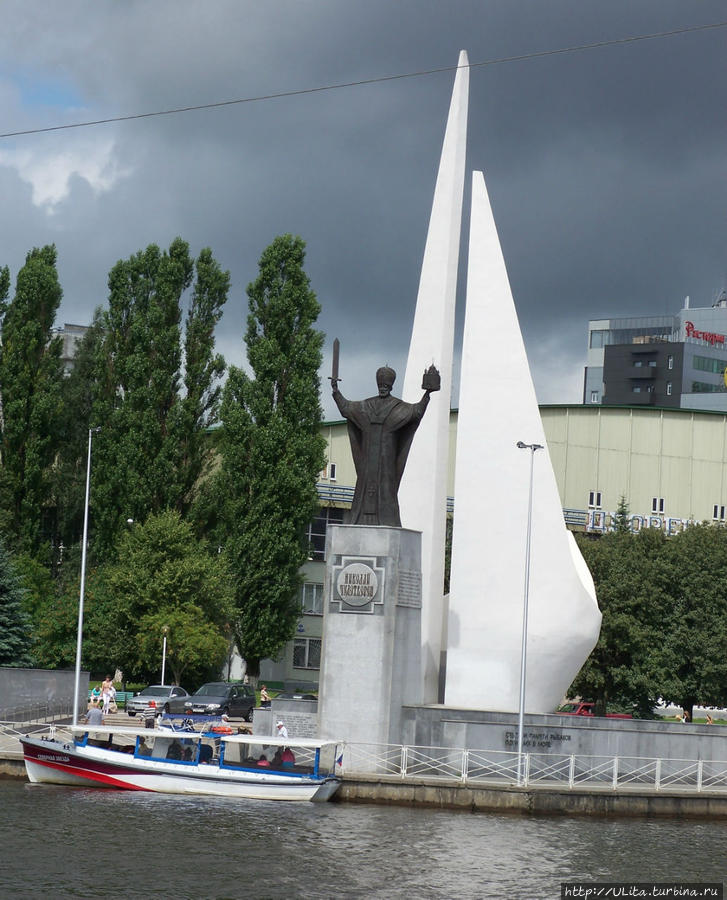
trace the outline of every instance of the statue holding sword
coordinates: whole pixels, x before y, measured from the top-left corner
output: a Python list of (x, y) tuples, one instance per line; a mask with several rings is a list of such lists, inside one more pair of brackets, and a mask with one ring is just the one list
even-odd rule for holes
[(398, 498), (398, 490), (414, 435), (428, 405), (430, 393), (440, 390), (440, 374), (433, 365), (425, 371), (422, 386), (425, 395), (416, 403), (408, 403), (390, 395), (397, 373), (387, 365), (378, 369), (376, 375), (378, 395), (359, 401), (349, 401), (338, 391), (340, 342), (335, 338), (333, 346), (333, 359), (331, 381), (334, 399), (342, 416), (347, 420), (349, 436), (357, 477), (349, 524), (401, 526)]

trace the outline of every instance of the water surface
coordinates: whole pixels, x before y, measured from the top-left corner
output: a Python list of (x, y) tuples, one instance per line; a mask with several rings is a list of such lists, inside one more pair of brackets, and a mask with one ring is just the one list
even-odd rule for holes
[(560, 881), (722, 881), (727, 873), (727, 823), (563, 817), (540, 818), (382, 806), (241, 801), (32, 785), (16, 781), (0, 781), (0, 894), (4, 897), (55, 897), (296, 898), (560, 898)]

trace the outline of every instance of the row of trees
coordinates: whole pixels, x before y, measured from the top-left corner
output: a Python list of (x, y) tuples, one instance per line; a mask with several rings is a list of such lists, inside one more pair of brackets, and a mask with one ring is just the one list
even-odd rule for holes
[(215, 349), (214, 333), (229, 293), (229, 276), (206, 248), (195, 259), (179, 237), (165, 251), (154, 245), (114, 265), (108, 277), (108, 306), (99, 308), (76, 353), (72, 370), (65, 375), (54, 321), (62, 297), (52, 245), (29, 252), (10, 300), (10, 270), (0, 268), (0, 540), (11, 552), (24, 593), (23, 612), (30, 620), (31, 645), (16, 653), (19, 661), (31, 650), (38, 665), (60, 666), (72, 663), (89, 429), (100, 428), (93, 441), (87, 621), (84, 662), (96, 671), (119, 667), (132, 679), (157, 677), (162, 626), (169, 627), (170, 664), (176, 677), (201, 675), (207, 663), (217, 670), (234, 639), (254, 673), (263, 657), (274, 655), (293, 634), (297, 615), (298, 571), (307, 554), (306, 528), (317, 507), (316, 478), (324, 463), (318, 374), (323, 336), (314, 326), (320, 309), (304, 270), (305, 246), (300, 238), (283, 234), (262, 253), (258, 276), (248, 287), (249, 312), (246, 336), (249, 373), (231, 366), (224, 388), (225, 361)]
[(727, 529), (702, 523), (668, 539), (659, 529), (645, 529), (637, 534), (628, 533), (626, 510), (614, 532), (595, 539), (583, 538), (578, 542), (593, 576), (603, 617), (599, 642), (572, 685), (570, 691), (596, 701), (598, 713), (605, 714), (606, 706), (635, 707), (639, 715), (649, 716), (658, 697), (681, 706), (690, 712), (695, 704), (724, 706), (727, 702)]

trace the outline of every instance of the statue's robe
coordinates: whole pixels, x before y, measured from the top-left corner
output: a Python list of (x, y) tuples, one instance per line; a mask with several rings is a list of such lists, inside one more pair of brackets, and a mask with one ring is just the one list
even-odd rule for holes
[(349, 436), (357, 477), (353, 503), (349, 520), (350, 524), (401, 526), (397, 493), (414, 434), (430, 400), (428, 393), (418, 403), (410, 404), (391, 396), (384, 397), (376, 396), (360, 401), (348, 401), (337, 389), (333, 395), (341, 414), (347, 419)]

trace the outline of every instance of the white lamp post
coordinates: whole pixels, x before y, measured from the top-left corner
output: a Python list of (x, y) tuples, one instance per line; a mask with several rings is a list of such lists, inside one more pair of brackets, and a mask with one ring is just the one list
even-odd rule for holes
[(533, 488), (534, 456), (537, 450), (543, 449), (543, 445), (518, 441), (516, 445), (518, 449), (527, 449), (531, 450), (527, 519), (525, 565), (523, 607), (521, 656), (519, 710), (518, 717), (518, 765), (517, 784), (521, 786), (523, 779), (522, 751), (523, 741), (523, 722), (525, 702), (526, 669), (527, 649), (528, 613), (530, 571)]
[(82, 644), (86, 564), (88, 533), (91, 464), (92, 444), (92, 434), (100, 432), (100, 427), (89, 429), (88, 445), (87, 472), (85, 494), (83, 537), (79, 607), (78, 617), (76, 659), (73, 708), (73, 715), (72, 722), (75, 727), (78, 723), (78, 716), (80, 685), (80, 677)]
[(169, 628), (166, 624), (162, 629), (163, 635), (163, 649), (162, 660), (161, 681), (161, 685), (164, 686), (165, 682), (165, 668), (166, 660), (167, 638)]

